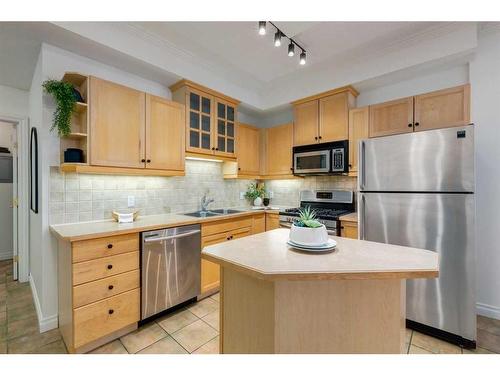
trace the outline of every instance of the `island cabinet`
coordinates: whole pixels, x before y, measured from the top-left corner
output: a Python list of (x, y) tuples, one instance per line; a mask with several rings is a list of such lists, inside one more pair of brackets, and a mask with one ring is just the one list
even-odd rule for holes
[(470, 84), (459, 86), (396, 100), (369, 106), (369, 136), (374, 137), (406, 133), (457, 126), (463, 126), (470, 123)]
[(185, 105), (186, 111), (186, 151), (190, 154), (194, 154), (203, 157), (209, 156), (219, 158), (223, 160), (236, 158), (237, 146), (237, 132), (236, 128), (237, 118), (237, 107), (240, 101), (188, 80), (182, 80), (169, 87), (171, 88), (173, 100)]
[(84, 353), (136, 329), (137, 323), (140, 319), (140, 282), (139, 259), (139, 233), (134, 233), (72, 242), (59, 240), (58, 251), (58, 292), (59, 328), (69, 353)]
[(364, 107), (349, 110), (349, 138), (348, 136), (349, 144), (349, 176), (357, 176), (358, 168), (358, 144), (361, 139), (365, 139), (369, 137), (369, 107)]
[(351, 86), (347, 86), (293, 102), (294, 110), (293, 143), (294, 146), (306, 145), (336, 141), (348, 139), (349, 132), (348, 119), (349, 109), (355, 106), (355, 99), (358, 94)]

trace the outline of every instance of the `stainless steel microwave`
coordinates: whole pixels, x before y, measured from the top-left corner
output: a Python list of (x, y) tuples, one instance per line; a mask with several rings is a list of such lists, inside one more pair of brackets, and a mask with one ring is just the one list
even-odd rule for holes
[(296, 175), (310, 175), (333, 174), (340, 174), (348, 172), (348, 140), (325, 143), (302, 146), (297, 146), (293, 148), (293, 173)]

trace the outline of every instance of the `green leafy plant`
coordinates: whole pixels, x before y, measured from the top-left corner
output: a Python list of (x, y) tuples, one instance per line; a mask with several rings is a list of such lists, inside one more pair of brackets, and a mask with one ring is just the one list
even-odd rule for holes
[(314, 210), (311, 210), (310, 206), (306, 206), (305, 208), (299, 210), (299, 218), (295, 220), (294, 224), (297, 226), (301, 227), (316, 228), (323, 226), (322, 225), (316, 218), (316, 214)]
[(246, 190), (245, 197), (248, 199), (253, 200), (259, 197), (261, 197), (261, 198), (265, 196), (265, 188), (264, 184), (251, 183), (248, 187), (247, 192)]
[(57, 128), (58, 133), (60, 137), (66, 136), (71, 133), (71, 115), (74, 110), (76, 101), (73, 85), (70, 83), (57, 80), (46, 80), (42, 85), (46, 92), (52, 95), (52, 96), (56, 102), (57, 107), (54, 113), (54, 117), (52, 126), (50, 130), (52, 131)]

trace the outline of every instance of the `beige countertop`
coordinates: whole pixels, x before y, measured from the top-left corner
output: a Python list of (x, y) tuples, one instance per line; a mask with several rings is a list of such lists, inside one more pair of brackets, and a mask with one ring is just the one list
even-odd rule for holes
[(358, 216), (357, 212), (352, 212), (354, 213), (351, 213), (339, 216), (339, 220), (341, 221), (356, 222), (357, 224), (358, 220)]
[(118, 223), (113, 220), (54, 225), (50, 226), (51, 232), (60, 239), (73, 242), (74, 241), (104, 237), (114, 235), (140, 232), (145, 231), (199, 223), (221, 220), (267, 212), (278, 212), (278, 209), (256, 210), (249, 208), (233, 208), (242, 211), (238, 213), (202, 218), (193, 217), (181, 214), (166, 214), (146, 216), (140, 216), (137, 220), (132, 223)]
[(206, 247), (202, 250), (202, 258), (219, 264), (225, 267), (229, 267), (261, 279), (313, 280), (348, 279), (389, 279), (433, 278), (438, 276), (439, 264), (437, 253), (426, 250), (332, 236), (337, 242), (337, 248), (332, 253), (314, 254), (298, 251), (289, 247), (286, 243), (289, 233), (287, 228), (274, 230)]

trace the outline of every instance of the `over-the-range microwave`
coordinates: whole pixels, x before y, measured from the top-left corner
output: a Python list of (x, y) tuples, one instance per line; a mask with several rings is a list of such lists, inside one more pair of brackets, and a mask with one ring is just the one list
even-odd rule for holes
[(309, 145), (293, 147), (293, 173), (296, 175), (311, 175), (334, 174), (339, 174), (348, 173), (348, 140), (339, 141)]

